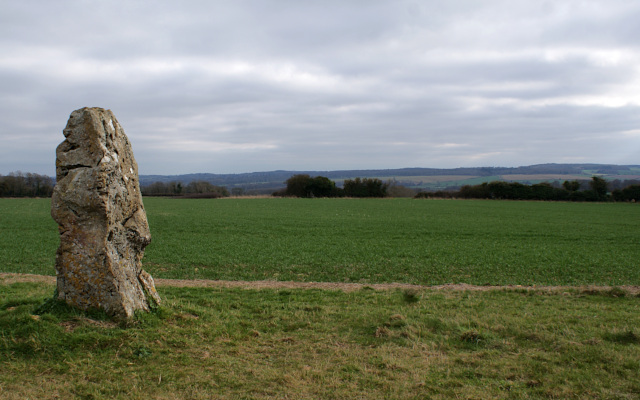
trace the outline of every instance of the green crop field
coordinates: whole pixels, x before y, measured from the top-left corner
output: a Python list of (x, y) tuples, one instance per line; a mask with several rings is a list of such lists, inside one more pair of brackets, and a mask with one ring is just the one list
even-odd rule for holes
[[(547, 285), (640, 285), (640, 228), (640, 208), (635, 204), (609, 203), (575, 203), (390, 199), (194, 199), (144, 198), (153, 239), (145, 254), (144, 266), (154, 277), (192, 279), (328, 281), (372, 283), (397, 282), (431, 285), (445, 283)], [(2, 199), (0, 203), (0, 272), (17, 272), (53, 275), (55, 251), (58, 244), (57, 229), (49, 214), (50, 200)]]

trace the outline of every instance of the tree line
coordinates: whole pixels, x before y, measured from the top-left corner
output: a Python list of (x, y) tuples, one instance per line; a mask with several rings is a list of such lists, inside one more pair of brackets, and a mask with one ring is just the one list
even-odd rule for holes
[(161, 182), (157, 182), (141, 187), (141, 192), (143, 196), (168, 196), (194, 198), (210, 198), (229, 197), (230, 193), (226, 187), (218, 186), (205, 181), (193, 181), (186, 185), (182, 185), (182, 182), (172, 181), (167, 183)]
[(18, 171), (5, 176), (0, 175), (0, 197), (51, 197), (55, 183), (53, 178), (43, 175), (32, 173), (25, 173)]
[(530, 185), (514, 182), (495, 181), (476, 185), (464, 185), (457, 191), (419, 192), (415, 198), (446, 198), (479, 199), (528, 200), (567, 201), (640, 201), (640, 185), (636, 184), (625, 185), (615, 185), (619, 187), (610, 191), (612, 184), (602, 178), (593, 176), (585, 189), (585, 181), (565, 181), (559, 186), (544, 182)]
[[(0, 197), (51, 197), (55, 184), (55, 180), (51, 177), (46, 176), (33, 173), (25, 173), (18, 171), (5, 176), (0, 175)], [(144, 196), (171, 196), (212, 198), (223, 197), (227, 197), (231, 194), (225, 187), (217, 186), (205, 181), (195, 181), (184, 186), (179, 182), (168, 182), (170, 183), (157, 182), (141, 187), (141, 191)]]
[(343, 184), (342, 188), (336, 186), (335, 182), (326, 177), (322, 176), (311, 177), (309, 174), (297, 174), (292, 176), (285, 182), (287, 186), (283, 189), (274, 193), (273, 196), (281, 196), (307, 198), (332, 197), (386, 197), (388, 194), (389, 183), (382, 182), (379, 178), (364, 178), (346, 179)]

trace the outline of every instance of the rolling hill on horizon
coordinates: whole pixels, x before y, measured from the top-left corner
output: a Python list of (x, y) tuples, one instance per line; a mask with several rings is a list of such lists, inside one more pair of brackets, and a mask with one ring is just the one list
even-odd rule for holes
[(140, 175), (140, 185), (145, 186), (157, 182), (179, 182), (184, 185), (194, 181), (205, 181), (218, 186), (224, 186), (229, 189), (240, 188), (246, 192), (267, 193), (283, 188), (287, 179), (296, 174), (307, 174), (311, 176), (324, 176), (334, 181), (340, 187), (345, 179), (362, 178), (378, 178), (384, 181), (394, 181), (401, 185), (420, 190), (433, 190), (454, 189), (466, 185), (473, 185), (493, 181), (519, 182), (527, 184), (571, 180), (587, 180), (594, 176), (599, 176), (608, 180), (640, 180), (640, 165), (588, 164), (538, 164), (529, 166), (511, 167), (468, 167), (447, 169), (431, 168), (412, 168), (356, 170), (314, 171), (290, 171), (284, 170), (231, 174), (198, 173), (177, 175)]

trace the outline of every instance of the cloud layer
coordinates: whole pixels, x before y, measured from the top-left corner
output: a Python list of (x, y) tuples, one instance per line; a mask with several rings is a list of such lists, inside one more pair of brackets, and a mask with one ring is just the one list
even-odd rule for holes
[(640, 3), (619, 0), (567, 1), (450, 0), (446, 2), (397, 0), (302, 2), (289, 0), (263, 1), (113, 1), (63, 0), (0, 3), (0, 174), (18, 170), (54, 174), (55, 151), (70, 111), (86, 106), (111, 108), (131, 139), (142, 174), (225, 173), (289, 169), (320, 170), (413, 167), (513, 166), (551, 162), (640, 163)]

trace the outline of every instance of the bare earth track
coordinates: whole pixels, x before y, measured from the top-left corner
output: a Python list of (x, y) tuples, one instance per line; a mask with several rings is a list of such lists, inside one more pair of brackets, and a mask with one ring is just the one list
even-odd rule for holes
[[(496, 286), (492, 285), (482, 286), (463, 284), (449, 284), (433, 286), (427, 286), (396, 283), (380, 284), (314, 282), (270, 281), (235, 281), (155, 279), (156, 286), (193, 287), (263, 289), (308, 289), (339, 290), (347, 292), (368, 288), (376, 290), (407, 289), (422, 290), (426, 289), (435, 290), (485, 291), (492, 290), (529, 290), (543, 292), (563, 292), (571, 289), (586, 292), (604, 292), (612, 289), (612, 286), (595, 286), (591, 285), (577, 286), (530, 286), (510, 285)], [(54, 284), (56, 280), (55, 276), (9, 273), (0, 273), (0, 283), (4, 285), (21, 282), (41, 282)], [(623, 285), (617, 287), (632, 295), (640, 295), (640, 286)]]

